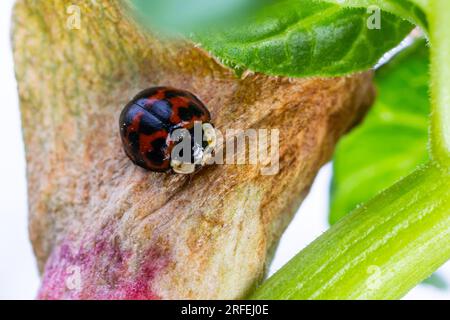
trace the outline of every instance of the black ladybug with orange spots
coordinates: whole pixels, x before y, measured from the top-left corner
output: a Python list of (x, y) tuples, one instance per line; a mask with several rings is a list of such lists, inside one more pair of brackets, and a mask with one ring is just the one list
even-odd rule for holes
[[(210, 113), (203, 103), (194, 95), (188, 91), (167, 87), (153, 87), (144, 90), (138, 94), (126, 105), (121, 113), (119, 121), (121, 138), (126, 155), (130, 158), (133, 163), (148, 170), (162, 172), (172, 170), (178, 173), (192, 173), (196, 167), (205, 163), (215, 145), (215, 130), (211, 123)], [(192, 138), (192, 155), (189, 162), (182, 162), (175, 159), (171, 156), (172, 150), (179, 141), (172, 139), (171, 134), (177, 129), (186, 129), (193, 135), (194, 124), (201, 123), (202, 135), (202, 142), (197, 142)]]

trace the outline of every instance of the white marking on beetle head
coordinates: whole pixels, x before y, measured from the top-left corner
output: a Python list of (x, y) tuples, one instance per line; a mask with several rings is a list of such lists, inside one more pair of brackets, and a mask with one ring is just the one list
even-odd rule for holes
[(206, 148), (203, 150), (200, 164), (202, 165), (206, 164), (208, 160), (212, 158), (212, 154), (216, 146), (217, 142), (217, 137), (215, 129), (210, 123), (203, 123), (202, 126), (203, 131), (204, 135), (204, 138), (208, 144)]
[(176, 173), (185, 174), (189, 174), (194, 172), (195, 168), (195, 164), (191, 163), (182, 162), (178, 160), (171, 160), (171, 162), (170, 164), (172, 168)]

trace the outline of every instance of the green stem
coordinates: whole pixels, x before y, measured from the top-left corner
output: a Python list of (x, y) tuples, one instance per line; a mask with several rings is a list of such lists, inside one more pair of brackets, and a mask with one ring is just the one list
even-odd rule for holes
[(430, 163), (399, 182), (344, 218), (306, 248), (256, 290), (251, 298), (258, 299), (391, 299), (400, 298), (412, 288), (433, 273), (436, 269), (450, 258), (450, 176), (442, 171), (434, 164)]
[(449, 32), (450, 14), (450, 1), (446, 0), (429, 0), (428, 16), (430, 27), (431, 55), (431, 69), (432, 79), (431, 88), (432, 104), (431, 127), (431, 151), (433, 159), (437, 161), (443, 169), (450, 171), (450, 86), (449, 82), (450, 76), (450, 36)]

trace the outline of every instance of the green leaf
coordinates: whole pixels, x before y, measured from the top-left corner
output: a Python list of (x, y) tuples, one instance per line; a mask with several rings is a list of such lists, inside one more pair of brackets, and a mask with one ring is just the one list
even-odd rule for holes
[(428, 50), (422, 40), (403, 52), (392, 61), (377, 72), (375, 80), (379, 94), (376, 102), (363, 124), (342, 139), (337, 146), (334, 159), (334, 173), (331, 190), (330, 224), (334, 223), (352, 210), (359, 204), (366, 202), (378, 193), (415, 169), (420, 164), (427, 161), (428, 116), (430, 108), (428, 98)]
[(250, 298), (257, 299), (399, 299), (419, 283), (428, 277), (450, 258), (450, 175), (434, 163), (430, 162), (377, 196), (342, 219), (292, 259), (259, 287)]
[(329, 2), (338, 4), (349, 7), (353, 7), (366, 8), (377, 7), (384, 11), (389, 12), (409, 21), (413, 24), (420, 26), (426, 33), (428, 30), (428, 22), (424, 10), (422, 9), (423, 3), (415, 3), (421, 1), (415, 0), (326, 0)]
[(412, 28), (410, 23), (388, 12), (382, 12), (380, 16), (380, 28), (368, 28), (368, 20), (373, 14), (367, 12), (366, 8), (348, 7), (323, 1), (303, 0), (280, 0), (263, 8), (239, 23), (226, 29), (221, 28), (209, 29), (194, 36), (194, 40), (228, 65), (274, 75), (296, 76), (310, 76), (315, 75), (330, 76), (339, 75), (371, 68), (385, 52), (394, 47), (405, 37)]
[(186, 35), (196, 30), (220, 23), (228, 24), (231, 19), (257, 9), (271, 0), (193, 0), (186, 1), (184, 0), (127, 0), (128, 4), (141, 22), (148, 27), (171, 32), (181, 33)]
[(445, 279), (437, 273), (434, 273), (428, 278), (423, 281), (422, 284), (429, 285), (441, 290), (446, 290), (448, 289), (448, 285)]

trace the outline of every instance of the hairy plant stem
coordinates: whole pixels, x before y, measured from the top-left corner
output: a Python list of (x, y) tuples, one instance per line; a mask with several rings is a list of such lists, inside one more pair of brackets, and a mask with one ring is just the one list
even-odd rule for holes
[(432, 104), (430, 144), (431, 144), (431, 154), (434, 160), (437, 161), (443, 170), (450, 171), (450, 87), (449, 83), (450, 75), (450, 38), (448, 25), (450, 21), (450, 2), (446, 0), (429, 0), (428, 17), (430, 24), (431, 58), (431, 71), (432, 79), (431, 88)]
[(450, 177), (446, 172), (442, 172), (436, 164), (430, 163), (381, 193), (365, 205), (358, 208), (335, 225), (301, 252), (257, 289), (251, 298), (256, 299), (393, 299), (400, 298), (416, 285), (429, 276), (441, 265), (450, 258)]

